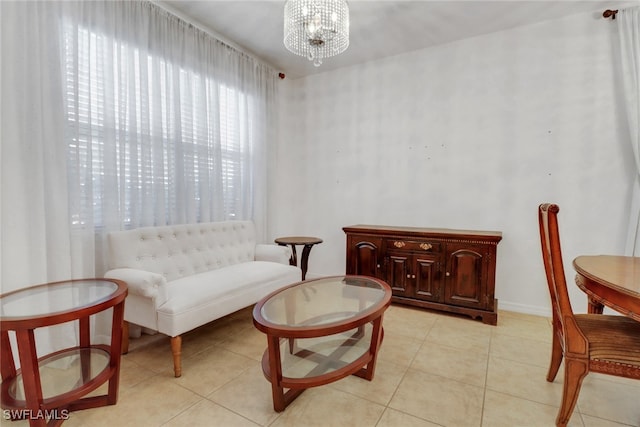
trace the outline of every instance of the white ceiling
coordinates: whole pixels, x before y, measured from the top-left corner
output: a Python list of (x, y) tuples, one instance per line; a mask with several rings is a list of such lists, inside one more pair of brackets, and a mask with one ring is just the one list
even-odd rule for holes
[(219, 38), (236, 47), (240, 48), (270, 64), (278, 71), (286, 74), (288, 78), (296, 78), (444, 43), (579, 13), (590, 13), (593, 20), (602, 20), (602, 12), (606, 9), (613, 9), (639, 5), (640, 0), (628, 1), (574, 0), (502, 0), (494, 1), (472, 0), (450, 0), (446, 1), (416, 0), (385, 1), (381, 0), (350, 0), (350, 46), (343, 54), (325, 59), (323, 64), (317, 68), (305, 58), (290, 53), (283, 45), (283, 10), (285, 1), (264, 0), (260, 1), (182, 0), (156, 0), (159, 4), (197, 26), (211, 32)]

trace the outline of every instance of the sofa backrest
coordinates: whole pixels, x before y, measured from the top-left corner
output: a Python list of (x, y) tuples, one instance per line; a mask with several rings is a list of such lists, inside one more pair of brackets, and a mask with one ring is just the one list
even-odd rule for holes
[(226, 266), (254, 260), (256, 241), (254, 224), (250, 221), (224, 221), (218, 222), (140, 228), (136, 229), (109, 233), (108, 238), (109, 268), (134, 268), (161, 274), (169, 281), (182, 277), (212, 270)]

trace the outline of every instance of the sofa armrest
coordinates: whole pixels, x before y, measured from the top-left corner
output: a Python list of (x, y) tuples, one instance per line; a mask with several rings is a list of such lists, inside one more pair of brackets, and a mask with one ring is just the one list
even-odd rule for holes
[(121, 280), (127, 283), (128, 287), (130, 293), (154, 300), (157, 308), (168, 300), (168, 293), (166, 279), (162, 275), (155, 273), (138, 269), (128, 268), (119, 268), (110, 270), (105, 274), (105, 278), (112, 278)]
[(268, 261), (275, 262), (288, 265), (291, 257), (291, 250), (289, 247), (272, 244), (257, 244), (255, 251), (255, 261)]

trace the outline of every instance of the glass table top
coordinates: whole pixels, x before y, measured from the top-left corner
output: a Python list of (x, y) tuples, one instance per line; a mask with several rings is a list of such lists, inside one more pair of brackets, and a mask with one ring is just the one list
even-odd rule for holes
[(378, 281), (373, 279), (359, 276), (338, 276), (306, 281), (291, 287), (286, 288), (270, 297), (263, 305), (260, 310), (260, 314), (263, 320), (275, 326), (290, 327), (310, 327), (326, 325), (354, 318), (370, 310), (374, 310), (380, 307), (390, 290)]
[(0, 318), (6, 321), (16, 318), (47, 316), (67, 311), (74, 310), (93, 305), (113, 295), (118, 289), (118, 284), (108, 280), (93, 279), (89, 280), (83, 280), (60, 282), (26, 288), (0, 297)]

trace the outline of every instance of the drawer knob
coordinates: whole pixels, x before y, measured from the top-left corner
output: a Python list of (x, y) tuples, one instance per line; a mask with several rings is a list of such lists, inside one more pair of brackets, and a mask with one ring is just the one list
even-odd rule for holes
[(428, 243), (422, 243), (419, 245), (421, 249), (426, 250), (424, 251), (432, 249), (432, 245)]
[(446, 272), (445, 274), (448, 278), (450, 276), (450, 272)]
[(411, 277), (411, 275), (409, 274), (407, 274), (407, 278), (410, 279)]
[(406, 244), (405, 242), (399, 241), (395, 241), (394, 244), (395, 247), (400, 248), (404, 247)]

